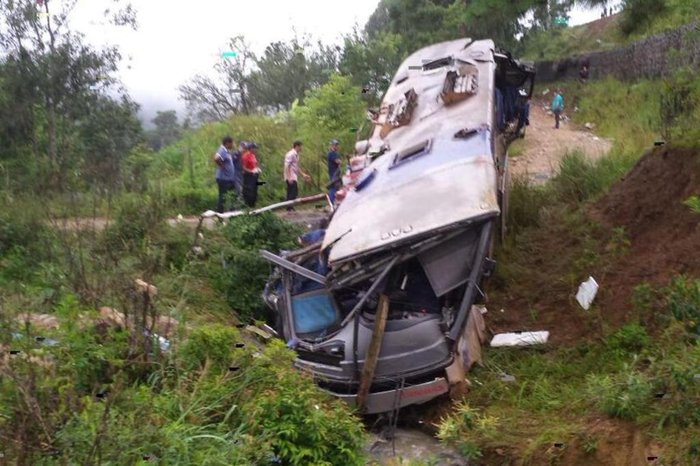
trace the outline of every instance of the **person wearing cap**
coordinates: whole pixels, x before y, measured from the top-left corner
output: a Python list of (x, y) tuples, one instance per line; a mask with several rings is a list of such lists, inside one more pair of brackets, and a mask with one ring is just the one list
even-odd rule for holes
[(217, 166), (215, 177), (218, 187), (219, 193), (217, 207), (217, 212), (224, 213), (226, 195), (230, 192), (235, 192), (235, 169), (232, 157), (233, 139), (231, 136), (225, 136), (222, 140), (222, 144), (214, 155), (214, 161)]
[[(308, 174), (301, 169), (299, 164), (300, 156), (302, 149), (302, 142), (298, 140), (294, 141), (292, 149), (284, 155), (284, 167), (283, 172), (287, 190), (286, 200), (289, 201), (296, 199), (298, 196), (298, 175), (301, 174), (304, 180), (308, 182), (311, 178)], [(294, 207), (289, 206), (286, 211), (293, 211)]]
[(330, 143), (330, 149), (327, 155), (327, 159), (329, 182), (328, 188), (329, 190), (328, 194), (331, 204), (334, 204), (337, 191), (342, 183), (341, 182), (341, 168), (342, 158), (338, 151), (339, 147), (339, 140), (333, 139)]
[(259, 167), (256, 154), (257, 145), (253, 142), (251, 142), (246, 144), (246, 149), (241, 158), (241, 162), (243, 171), (243, 199), (247, 206), (254, 207), (257, 200), (258, 180), (261, 170)]

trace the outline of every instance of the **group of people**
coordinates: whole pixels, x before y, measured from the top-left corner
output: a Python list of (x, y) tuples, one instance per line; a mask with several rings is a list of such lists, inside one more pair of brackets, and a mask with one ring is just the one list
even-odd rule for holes
[(241, 198), (247, 206), (254, 207), (257, 200), (258, 186), (265, 183), (259, 180), (261, 172), (257, 158), (257, 144), (253, 142), (240, 141), (238, 149), (234, 151), (234, 141), (231, 136), (227, 136), (222, 139), (222, 143), (213, 157), (217, 167), (215, 176), (219, 193), (217, 207), (217, 212), (224, 212), (226, 196), (232, 193)]
[[(258, 187), (266, 183), (259, 179), (262, 172), (257, 159), (257, 145), (253, 142), (240, 141), (238, 149), (233, 151), (234, 141), (231, 136), (227, 136), (222, 139), (222, 144), (214, 155), (214, 161), (217, 166), (215, 176), (218, 187), (218, 194), (217, 212), (224, 212), (227, 196), (233, 194), (243, 201), (248, 207), (255, 207), (258, 195)], [(300, 176), (306, 182), (312, 181), (310, 175), (303, 170), (300, 165), (300, 158), (303, 147), (303, 142), (297, 140), (293, 142), (292, 147), (284, 156), (283, 174), (286, 187), (286, 201), (291, 201), (297, 199), (299, 193), (298, 180)], [(342, 183), (341, 165), (342, 159), (339, 150), (339, 141), (334, 139), (330, 143), (330, 147), (327, 157), (329, 181), (328, 192), (331, 203), (335, 203), (335, 196)], [(292, 206), (287, 206), (288, 211), (294, 210)]]

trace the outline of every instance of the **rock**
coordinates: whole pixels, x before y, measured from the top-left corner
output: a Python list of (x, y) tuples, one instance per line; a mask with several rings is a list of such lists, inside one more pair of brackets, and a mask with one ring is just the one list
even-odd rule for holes
[(589, 130), (591, 130), (595, 129), (596, 125), (592, 123), (588, 122), (584, 124), (584, 127)]
[[(173, 317), (160, 315), (156, 319), (155, 324), (153, 327), (154, 332), (163, 337), (176, 333), (179, 327), (179, 321)], [(151, 327), (150, 319), (147, 319), (147, 328)]]
[(148, 294), (149, 298), (153, 299), (158, 293), (158, 289), (153, 285), (149, 284), (141, 279), (136, 279), (134, 283), (138, 291), (145, 294)]
[(47, 329), (59, 329), (59, 321), (55, 316), (47, 314), (42, 314), (24, 313), (16, 316), (15, 320), (21, 324), (30, 324), (36, 328)]
[(546, 88), (548, 89), (543, 90), (542, 92), (542, 96), (545, 96), (549, 94), (550, 93), (550, 89)]
[(127, 319), (125, 314), (120, 312), (113, 308), (107, 307), (101, 307), (99, 310), (100, 317), (100, 321), (107, 324), (112, 327), (119, 328), (126, 328), (131, 326), (131, 324)]
[[(438, 466), (465, 466), (469, 464), (458, 452), (442, 444), (436, 439), (420, 431), (399, 428), (395, 430), (393, 441), (377, 434), (371, 434), (366, 449), (377, 465), (387, 465), (406, 464), (411, 461), (430, 464)], [(398, 457), (405, 462), (399, 463), (395, 462)]]
[(197, 256), (203, 256), (204, 254), (204, 250), (202, 247), (198, 246), (194, 246), (192, 249), (193, 254)]
[(547, 110), (546, 114), (549, 116), (553, 116), (553, 112), (551, 110)]

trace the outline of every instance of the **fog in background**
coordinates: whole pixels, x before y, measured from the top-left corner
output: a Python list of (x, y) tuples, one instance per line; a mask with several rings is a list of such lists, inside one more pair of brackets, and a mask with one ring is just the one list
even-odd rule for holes
[[(242, 1), (200, 0), (195, 2), (156, 0), (131, 0), (137, 12), (138, 27), (136, 31), (124, 28), (115, 28), (104, 23), (104, 10), (115, 6), (111, 0), (80, 0), (74, 10), (73, 27), (84, 33), (89, 41), (95, 44), (115, 44), (119, 46), (124, 59), (121, 65), (120, 77), (132, 98), (141, 105), (140, 118), (148, 127), (157, 110), (176, 109), (181, 122), (185, 115), (184, 103), (180, 102), (177, 88), (195, 74), (208, 72), (216, 62), (231, 36), (244, 35), (256, 54), (261, 54), (268, 43), (281, 40), (286, 41), (297, 35), (307, 34), (328, 44), (341, 44), (343, 34), (349, 33), (355, 25), (362, 27), (378, 4), (378, 0), (354, 0), (349, 2), (329, 0), (264, 0)], [(600, 18), (601, 9), (587, 10), (576, 8), (571, 15), (571, 25), (581, 24)]]

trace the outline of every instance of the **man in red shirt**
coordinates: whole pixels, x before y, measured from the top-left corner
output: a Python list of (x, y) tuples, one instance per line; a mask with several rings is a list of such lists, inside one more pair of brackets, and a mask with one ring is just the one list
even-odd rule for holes
[(255, 151), (257, 150), (257, 145), (253, 142), (247, 144), (246, 149), (242, 156), (241, 160), (243, 169), (243, 198), (245, 203), (250, 207), (254, 207), (257, 200), (258, 178), (261, 171), (259, 167)]

